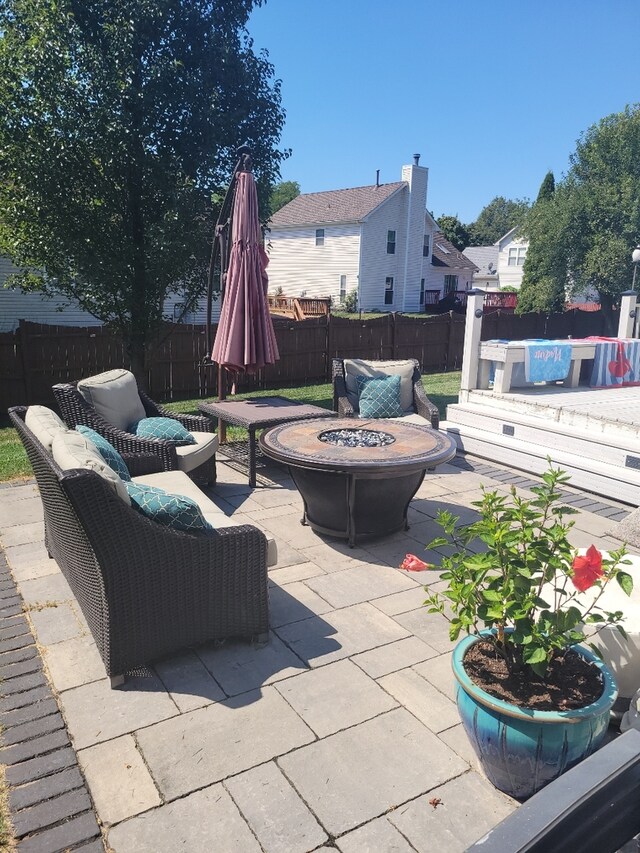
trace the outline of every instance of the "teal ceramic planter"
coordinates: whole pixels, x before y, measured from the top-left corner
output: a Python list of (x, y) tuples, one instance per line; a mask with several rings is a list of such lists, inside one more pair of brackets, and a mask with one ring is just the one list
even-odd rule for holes
[(596, 750), (604, 738), (609, 722), (609, 713), (617, 696), (617, 688), (612, 674), (603, 662), (588, 648), (581, 646), (574, 647), (581, 655), (595, 664), (602, 674), (604, 688), (602, 696), (595, 702), (583, 708), (564, 712), (527, 710), (493, 697), (473, 683), (464, 670), (463, 661), (467, 649), (479, 639), (472, 634), (460, 641), (454, 650), (452, 664), (457, 684), (457, 703), (464, 727), (487, 776), (495, 787), (517, 799), (526, 799)]

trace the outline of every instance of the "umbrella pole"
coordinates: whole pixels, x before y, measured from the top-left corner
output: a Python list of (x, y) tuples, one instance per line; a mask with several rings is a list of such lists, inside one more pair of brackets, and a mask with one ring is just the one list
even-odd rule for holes
[[(226, 376), (225, 371), (222, 365), (218, 365), (218, 400), (222, 401), (226, 399)], [(218, 423), (218, 431), (220, 444), (226, 443), (226, 422), (219, 418)]]

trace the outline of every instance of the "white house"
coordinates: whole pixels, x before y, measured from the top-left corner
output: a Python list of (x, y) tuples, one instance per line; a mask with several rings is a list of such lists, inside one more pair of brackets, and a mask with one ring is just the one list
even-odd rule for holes
[(437, 288), (444, 294), (446, 282), (454, 289), (463, 288), (466, 280), (452, 279), (457, 273), (434, 260), (434, 235), (439, 232), (436, 223), (426, 210), (428, 169), (419, 165), (419, 155), (414, 155), (414, 163), (402, 167), (402, 180), (398, 182), (300, 195), (273, 215), (267, 239), (269, 285), (272, 292), (280, 287), (286, 296), (331, 296), (339, 303), (355, 288), (358, 293), (358, 307), (363, 310), (398, 311), (421, 311), (424, 304), (426, 290)]
[(467, 247), (464, 251), (465, 256), (474, 262), (478, 268), (473, 278), (473, 285), (482, 289), (496, 291), (507, 288), (520, 288), (523, 276), (523, 267), (529, 245), (528, 241), (516, 235), (518, 230), (515, 226), (491, 246)]
[[(20, 320), (24, 320), (47, 325), (58, 325), (82, 327), (102, 325), (102, 321), (82, 309), (76, 301), (63, 296), (46, 297), (36, 293), (23, 293), (18, 289), (4, 288), (4, 283), (10, 275), (19, 270), (6, 258), (0, 257), (0, 332), (14, 331), (18, 326)], [(176, 320), (182, 312), (183, 300), (179, 295), (169, 294), (164, 305), (164, 317), (170, 321)], [(188, 313), (182, 320), (187, 323), (206, 324), (206, 299), (201, 299), (194, 311)], [(220, 303), (214, 300), (212, 315), (214, 323), (219, 318)]]

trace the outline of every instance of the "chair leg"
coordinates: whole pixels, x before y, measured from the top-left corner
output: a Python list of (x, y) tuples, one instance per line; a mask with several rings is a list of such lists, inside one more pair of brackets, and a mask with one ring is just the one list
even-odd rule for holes
[(208, 467), (207, 476), (207, 485), (214, 486), (217, 481), (216, 456), (214, 455), (211, 460)]
[(264, 632), (259, 634), (252, 636), (251, 640), (254, 645), (259, 647), (263, 647), (268, 645), (269, 639), (269, 632)]
[(110, 679), (110, 685), (111, 689), (113, 689), (122, 686), (125, 682), (125, 677), (122, 673), (121, 675), (111, 676)]

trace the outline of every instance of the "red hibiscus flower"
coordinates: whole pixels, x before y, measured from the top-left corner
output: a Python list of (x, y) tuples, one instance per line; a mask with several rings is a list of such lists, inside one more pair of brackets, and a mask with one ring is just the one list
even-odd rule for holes
[(406, 571), (413, 571), (418, 572), (423, 571), (431, 567), (431, 565), (421, 560), (416, 556), (412, 554), (407, 554), (403, 562), (399, 568)]
[(573, 561), (573, 575), (572, 580), (575, 587), (582, 592), (590, 588), (597, 580), (603, 576), (602, 561), (602, 554), (596, 549), (594, 545), (591, 545), (584, 556), (576, 556)]

